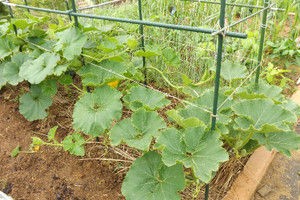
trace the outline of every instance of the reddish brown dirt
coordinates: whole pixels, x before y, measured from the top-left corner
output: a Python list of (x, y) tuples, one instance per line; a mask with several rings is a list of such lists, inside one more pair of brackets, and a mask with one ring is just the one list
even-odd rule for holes
[[(5, 100), (15, 98), (11, 91), (5, 91), (0, 97), (0, 189), (10, 195), (16, 200), (27, 200), (31, 199), (38, 200), (82, 200), (86, 199), (91, 200), (112, 200), (123, 199), (120, 190), (122, 178), (114, 172), (115, 168), (110, 163), (97, 161), (80, 161), (78, 157), (72, 156), (58, 148), (42, 147), (37, 153), (21, 153), (17, 158), (11, 158), (10, 153), (18, 144), (23, 150), (27, 150), (31, 142), (31, 136), (38, 136), (37, 133), (43, 134), (53, 125), (54, 121), (59, 119), (62, 124), (69, 119), (68, 112), (64, 112), (54, 103), (50, 112), (52, 115), (47, 121), (31, 122), (26, 121), (18, 111), (18, 105), (16, 102)], [(64, 132), (63, 128), (60, 128), (59, 132)], [(58, 113), (66, 113), (66, 116)], [(60, 102), (64, 102), (62, 98)]]

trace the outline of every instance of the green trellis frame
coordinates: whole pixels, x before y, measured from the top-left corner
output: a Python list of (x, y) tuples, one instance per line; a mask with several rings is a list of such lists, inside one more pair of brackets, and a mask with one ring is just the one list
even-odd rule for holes
[[(257, 65), (255, 81), (256, 85), (258, 85), (261, 68), (263, 53), (268, 11), (282, 11), (285, 9), (275, 8), (273, 6), (269, 0), (263, 0), (263, 6), (245, 4), (229, 3), (225, 0), (182, 0), (185, 1), (189, 1), (193, 2), (215, 4), (220, 6), (220, 10), (219, 23), (220, 29), (218, 30), (182, 25), (147, 21), (143, 20), (142, 9), (142, 0), (137, 0), (139, 13), (139, 19), (135, 20), (126, 18), (120, 18), (89, 14), (81, 13), (77, 12), (114, 3), (116, 1), (107, 2), (93, 6), (89, 6), (82, 8), (76, 8), (76, 4), (75, 0), (71, 0), (71, 10), (69, 7), (68, 1), (65, 1), (67, 10), (59, 10), (35, 7), (27, 5), (27, 0), (24, 0), (24, 5), (11, 3), (7, 0), (0, 0), (0, 2), (8, 7), (11, 18), (13, 18), (13, 8), (27, 9), (28, 13), (31, 10), (49, 13), (59, 14), (69, 16), (71, 21), (73, 16), (75, 26), (79, 26), (78, 17), (126, 23), (139, 25), (139, 32), (141, 36), (141, 41), (140, 45), (143, 50), (145, 49), (144, 30), (144, 26), (149, 26), (161, 28), (202, 33), (211, 35), (212, 36), (217, 36), (217, 45), (216, 68), (216, 74), (214, 84), (214, 90), (213, 107), (211, 119), (211, 129), (214, 130), (216, 126), (218, 107), (218, 101), (220, 82), (220, 77), (222, 64), (223, 46), (225, 37), (231, 37), (244, 39), (247, 38), (247, 34), (236, 32), (227, 32), (226, 30), (231, 27), (243, 22), (250, 18), (251, 18), (262, 13), (260, 31), (259, 50), (257, 60)], [(250, 8), (260, 10), (238, 21), (225, 27), (225, 14), (226, 6), (232, 6)], [(205, 200), (208, 200), (209, 196), (209, 184), (207, 184), (205, 188)], [(143, 62), (145, 81), (147, 76), (146, 65), (146, 59), (144, 56)], [(15, 34), (17, 34), (17, 28), (15, 25), (14, 28)]]

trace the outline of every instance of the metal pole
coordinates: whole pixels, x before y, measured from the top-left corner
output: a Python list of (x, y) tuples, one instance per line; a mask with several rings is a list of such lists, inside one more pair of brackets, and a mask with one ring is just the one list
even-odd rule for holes
[[(70, 10), (70, 8), (68, 0), (65, 0), (66, 9), (69, 10)], [(72, 18), (70, 14), (69, 17), (70, 21), (72, 21)]]
[[(259, 6), (248, 4), (232, 3), (226, 3), (226, 6), (240, 7), (245, 8), (259, 9), (263, 9), (265, 7), (263, 6)], [(184, 0), (182, 1), (187, 1), (203, 3), (213, 4), (220, 5), (221, 3), (217, 1), (201, 0)], [(286, 9), (280, 8), (271, 7), (270, 10), (275, 11), (286, 11)]]
[(83, 11), (88, 9), (92, 9), (101, 7), (112, 4), (115, 4), (122, 1), (123, 0), (114, 0), (106, 2), (105, 2), (95, 5), (83, 7), (77, 9), (77, 11)]
[[(27, 0), (24, 0), (24, 3), (27, 7), (28, 5), (28, 4)], [(30, 13), (30, 9), (27, 9), (28, 13)]]
[[(261, 26), (260, 31), (260, 39), (259, 48), (258, 57), (257, 62), (258, 60), (258, 65), (259, 65), (256, 71), (255, 84), (257, 86), (258, 86), (259, 78), (261, 70), (261, 65), (263, 53), (264, 46), (265, 34), (267, 23), (268, 8), (267, 10), (266, 8), (263, 13)], [(269, 7), (269, 0), (264, 0), (264, 6), (265, 8)]]
[[(11, 6), (8, 6), (9, 11), (11, 18), (14, 18), (13, 10), (12, 10)], [(16, 25), (14, 24), (13, 23), (13, 28), (16, 36), (18, 34)], [(5, 1), (8, 3), (9, 3), (9, 0)]]
[[(82, 13), (75, 13), (74, 10), (64, 11), (51, 9), (41, 8), (30, 6), (21, 5), (12, 3), (2, 2), (3, 4), (7, 6), (11, 6), (19, 8), (23, 8), (38, 11), (49, 13), (54, 13), (64, 15), (68, 15), (79, 17), (94, 19), (98, 19), (117, 22), (133, 24), (162, 28), (178, 30), (181, 30), (193, 32), (197, 32), (207, 34), (211, 34), (219, 30), (217, 30), (191, 26), (172, 24), (168, 24), (156, 22), (129, 19), (125, 18), (121, 18), (104, 16), (95, 15)], [(243, 39), (247, 38), (247, 34), (243, 33), (235, 32), (225, 32), (226, 36), (238, 38), (243, 38)]]
[[(141, 36), (141, 43), (140, 45), (143, 51), (145, 51), (145, 45), (144, 30), (144, 26), (141, 24), (139, 27), (139, 32)], [(142, 57), (143, 66), (144, 80), (144, 84), (147, 84), (147, 75), (146, 62), (146, 58), (144, 57)], [(138, 0), (139, 17), (139, 18), (142, 22), (143, 19), (142, 10), (142, 4), (141, 0)]]
[[(72, 7), (73, 13), (76, 13), (76, 7), (75, 0), (71, 0), (72, 4)], [(76, 15), (72, 15), (74, 16), (75, 26), (78, 27), (79, 25), (78, 21), (78, 17)], [(70, 14), (72, 14), (71, 12)]]
[[(215, 130), (216, 126), (217, 115), (218, 101), (219, 92), (220, 82), (220, 78), (222, 62), (223, 42), (224, 38), (224, 34), (218, 34), (218, 45), (217, 49), (216, 68), (216, 73), (214, 86), (214, 90), (213, 109), (213, 113), (212, 117), (211, 130)], [(224, 28), (225, 24), (226, 0), (221, 0), (220, 16), (219, 20), (219, 24), (221, 29)], [(209, 196), (209, 184), (207, 184), (205, 188), (205, 200), (208, 200)]]

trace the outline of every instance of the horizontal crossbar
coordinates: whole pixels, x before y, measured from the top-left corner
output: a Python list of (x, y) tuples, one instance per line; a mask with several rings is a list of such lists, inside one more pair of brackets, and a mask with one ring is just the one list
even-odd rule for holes
[[(104, 16), (95, 15), (82, 13), (76, 13), (72, 11), (74, 10), (66, 11), (65, 11), (50, 9), (36, 7), (17, 4), (5, 2), (2, 2), (4, 5), (14, 7), (44, 12), (50, 13), (54, 13), (63, 15), (74, 16), (93, 19), (97, 19), (111, 21), (126, 23), (142, 25), (156, 27), (169, 29), (180, 30), (188, 31), (193, 32), (198, 32), (206, 34), (211, 34), (217, 31), (219, 30), (200, 28), (202, 27), (197, 27), (182, 25), (171, 24), (156, 22), (147, 21), (141, 20), (137, 20), (124, 18), (120, 18)], [(247, 34), (243, 33), (235, 32), (226, 32), (226, 36), (238, 38), (243, 38), (243, 39), (247, 38)]]
[[(257, 9), (262, 9), (265, 7), (261, 6), (260, 6), (248, 4), (231, 3), (226, 3), (226, 5), (230, 6), (241, 7)], [(181, 0), (183, 1), (187, 1), (203, 3), (214, 4), (220, 5), (221, 4), (220, 1), (216, 1), (204, 0)], [(279, 8), (277, 8), (271, 7), (270, 10), (277, 11), (285, 11), (285, 9)]]

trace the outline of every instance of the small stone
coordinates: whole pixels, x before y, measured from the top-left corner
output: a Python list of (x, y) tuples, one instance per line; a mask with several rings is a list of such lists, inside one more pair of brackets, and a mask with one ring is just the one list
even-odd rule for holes
[(13, 198), (0, 191), (0, 200), (13, 200)]
[(257, 191), (260, 196), (262, 197), (266, 197), (272, 190), (269, 186), (265, 185), (263, 186)]

